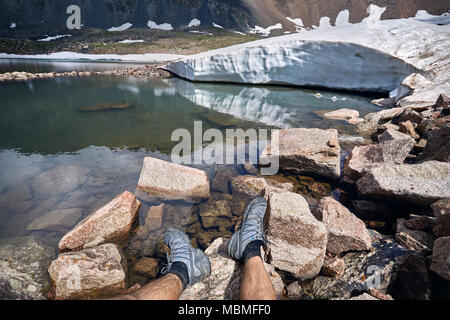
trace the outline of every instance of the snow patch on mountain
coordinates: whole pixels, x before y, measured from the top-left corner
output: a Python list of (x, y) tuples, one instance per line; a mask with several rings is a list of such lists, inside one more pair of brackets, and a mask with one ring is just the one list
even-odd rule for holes
[(133, 24), (129, 23), (126, 23), (118, 27), (112, 27), (106, 30), (112, 32), (124, 31), (130, 28)]
[(255, 27), (250, 29), (249, 32), (251, 34), (260, 34), (263, 36), (267, 36), (273, 31), (271, 30), (283, 29), (283, 27), (281, 23), (278, 23), (278, 24), (264, 28), (256, 25)]
[(201, 25), (201, 21), (195, 18), (193, 19), (192, 19), (188, 25), (189, 29), (191, 27), (197, 27)]
[(169, 31), (174, 29), (173, 28), (171, 24), (167, 23), (157, 24), (156, 22), (149, 20), (147, 24), (148, 27), (152, 29), (157, 29)]

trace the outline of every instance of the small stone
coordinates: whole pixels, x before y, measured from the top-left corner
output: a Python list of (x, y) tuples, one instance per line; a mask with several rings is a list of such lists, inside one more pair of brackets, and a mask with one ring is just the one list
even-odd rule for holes
[(334, 277), (338, 277), (340, 276), (344, 273), (345, 269), (345, 262), (343, 259), (335, 257), (325, 257), (324, 264), (322, 268), (322, 272), (325, 276)]
[(386, 300), (384, 301), (394, 300), (391, 295), (387, 294), (385, 294), (374, 288), (369, 288), (368, 291), (369, 294), (374, 297), (380, 300)]
[(302, 289), (298, 281), (295, 281), (293, 282), (287, 286), (287, 298), (290, 300), (299, 300), (302, 296)]
[(407, 120), (409, 121), (399, 123), (400, 132), (404, 133), (410, 136), (414, 139), (416, 140), (420, 138), (420, 137), (415, 130), (415, 129), (411, 121)]

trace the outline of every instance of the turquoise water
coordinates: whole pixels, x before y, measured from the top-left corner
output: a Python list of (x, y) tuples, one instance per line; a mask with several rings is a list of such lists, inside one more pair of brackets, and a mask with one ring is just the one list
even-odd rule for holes
[[(216, 128), (224, 131), (228, 128), (275, 128), (304, 127), (337, 128), (344, 134), (355, 134), (353, 127), (340, 121), (324, 120), (313, 112), (320, 110), (332, 110), (346, 107), (359, 110), (362, 116), (379, 108), (370, 103), (371, 98), (357, 95), (290, 88), (231, 85), (195, 84), (175, 78), (159, 80), (138, 78), (97, 76), (99, 77), (42, 79), (25, 82), (0, 83), (0, 239), (31, 235), (46, 241), (56, 248), (61, 237), (84, 217), (107, 203), (116, 195), (126, 190), (133, 192), (136, 187), (144, 157), (151, 156), (170, 161), (170, 151), (177, 142), (171, 141), (171, 134), (177, 128), (187, 128), (192, 134), (194, 121), (202, 121), (203, 129)], [(73, 209), (74, 218), (68, 222), (42, 230), (30, 230), (30, 224), (52, 210)], [(175, 202), (172, 212), (188, 210), (188, 215), (197, 216), (198, 208)], [(124, 109), (93, 111), (84, 110), (98, 108), (98, 104), (128, 106)], [(212, 179), (217, 166), (199, 165)], [(150, 250), (144, 246), (133, 242), (132, 247), (137, 248), (137, 256), (152, 255), (138, 250)], [(142, 223), (150, 204), (144, 203), (140, 219)], [(164, 222), (164, 226), (170, 226), (174, 222), (172, 218)], [(70, 187), (62, 188), (60, 182), (64, 180)]]

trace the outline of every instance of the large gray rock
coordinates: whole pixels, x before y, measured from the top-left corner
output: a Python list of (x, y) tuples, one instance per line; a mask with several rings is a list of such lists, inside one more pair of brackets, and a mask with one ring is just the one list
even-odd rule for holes
[(400, 132), (394, 129), (388, 128), (388, 129), (378, 136), (378, 141), (381, 143), (386, 141), (395, 140), (404, 140), (408, 141), (410, 140), (414, 141), (414, 139), (408, 135)]
[(343, 172), (345, 176), (355, 181), (362, 177), (362, 175), (371, 169), (377, 167), (381, 164), (402, 164), (415, 145), (415, 140), (408, 136), (408, 139), (396, 140), (388, 140), (378, 144), (373, 144), (365, 146), (360, 146), (354, 147), (346, 160)]
[(406, 164), (400, 165), (385, 164), (372, 169), (364, 175), (361, 179), (357, 181), (357, 189), (360, 194), (370, 197), (388, 199), (401, 201), (406, 203), (427, 206), (436, 201), (441, 199), (450, 197), (450, 163), (446, 163), (434, 161), (430, 161), (419, 164), (411, 165)]
[(73, 165), (67, 166), (59, 166), (48, 171), (42, 173), (33, 179), (31, 186), (34, 193), (40, 197), (50, 198), (50, 197), (67, 193), (76, 189), (83, 185), (87, 180), (90, 170), (89, 168)]
[(381, 125), (390, 120), (401, 114), (403, 110), (402, 108), (394, 108), (390, 109), (386, 109), (375, 113), (370, 113), (364, 117), (365, 121), (357, 125), (357, 128), (361, 133), (370, 134), (376, 131), (379, 125)]
[[(218, 238), (205, 250), (205, 254), (208, 256), (211, 263), (211, 275), (198, 283), (187, 288), (180, 297), (180, 300), (238, 300), (240, 295), (240, 286), (242, 266), (230, 257), (227, 252), (228, 239)], [(284, 291), (284, 285), (282, 279), (272, 266), (265, 264), (266, 269), (268, 272), (274, 286), (279, 299)]]
[(122, 293), (126, 290), (126, 262), (120, 249), (117, 245), (108, 243), (103, 245), (83, 250), (84, 251), (63, 253), (59, 255), (57, 259), (52, 262), (48, 270), (51, 278), (55, 286), (55, 298), (59, 300), (70, 299), (92, 299), (104, 296), (110, 296)]
[(269, 195), (268, 208), (268, 237), (269, 243), (266, 258), (270, 257), (269, 263), (279, 269), (290, 273), (303, 280), (312, 278), (318, 274), (322, 267), (327, 245), (327, 231), (323, 223), (317, 220), (311, 213), (307, 202), (301, 195), (293, 193), (272, 193)]
[(429, 269), (448, 281), (450, 281), (450, 237), (442, 237), (437, 239), (434, 243), (432, 261), (432, 263)]
[(137, 189), (148, 193), (150, 197), (162, 200), (183, 200), (189, 202), (198, 202), (210, 196), (210, 184), (206, 172), (201, 170), (172, 163), (147, 156), (144, 160), (143, 166), (138, 183)]
[(109, 242), (114, 242), (119, 243), (127, 238), (135, 220), (139, 214), (141, 204), (132, 193), (127, 191), (117, 196), (113, 200), (89, 216), (63, 237), (58, 245), (61, 252), (72, 250), (82, 250), (80, 249), (91, 247)]
[(279, 161), (280, 169), (291, 171), (298, 173), (308, 173), (335, 179), (339, 178), (340, 174), (340, 153), (341, 149), (337, 140), (338, 136), (337, 130), (333, 129), (326, 130), (316, 129), (297, 128), (293, 129), (284, 129), (273, 133), (271, 141), (279, 141), (279, 150), (276, 149), (272, 142), (263, 151), (260, 158), (260, 162), (265, 165), (271, 163), (272, 159), (278, 157)]
[(340, 203), (331, 197), (326, 197), (321, 199), (313, 211), (313, 215), (324, 224), (328, 232), (327, 252), (334, 254), (339, 254), (343, 252), (354, 250), (359, 251), (369, 250), (371, 247), (371, 239), (363, 221), (356, 217), (356, 216)]
[(0, 300), (37, 300), (46, 299), (46, 293), (50, 286), (50, 280), (46, 269), (49, 264), (57, 255), (57, 250), (38, 241), (33, 237), (18, 237), (16, 238), (5, 239), (0, 241)]
[(360, 252), (348, 253), (343, 257), (346, 267), (344, 272), (339, 278), (332, 278), (324, 276), (319, 276), (312, 280), (301, 284), (304, 292), (311, 298), (320, 299), (332, 299), (336, 298), (347, 299), (351, 298), (356, 292), (366, 292), (371, 288), (377, 289), (383, 293), (385, 293), (395, 275), (395, 271), (401, 266), (404, 256), (411, 252), (392, 242), (381, 241), (373, 244), (373, 249), (369, 252)]

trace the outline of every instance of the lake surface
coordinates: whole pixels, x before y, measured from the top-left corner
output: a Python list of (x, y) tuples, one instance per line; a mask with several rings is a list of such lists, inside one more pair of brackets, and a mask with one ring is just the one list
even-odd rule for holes
[[(178, 142), (171, 141), (171, 134), (175, 129), (184, 128), (193, 133), (194, 121), (202, 121), (203, 129), (216, 128), (224, 132), (229, 128), (279, 128), (302, 127), (337, 128), (343, 135), (355, 135), (354, 128), (342, 121), (324, 120), (313, 112), (320, 110), (333, 110), (345, 107), (358, 110), (362, 116), (380, 109), (370, 103), (371, 97), (349, 94), (280, 87), (193, 83), (176, 78), (161, 80), (112, 76), (40, 79), (23, 82), (0, 83), (0, 239), (33, 235), (56, 248), (60, 238), (78, 222), (125, 190), (135, 191), (144, 157), (149, 156), (170, 161), (170, 152)], [(202, 230), (197, 217), (202, 204), (194, 206), (183, 203), (171, 203), (163, 227), (176, 226), (186, 229), (191, 227), (191, 233), (224, 234), (223, 230)], [(133, 238), (125, 250), (131, 266), (141, 256), (159, 256), (156, 247), (162, 228), (143, 238)], [(53, 71), (65, 71), (78, 70), (61, 63), (23, 62), (11, 65), (0, 60), (0, 70)], [(37, 219), (55, 210), (70, 210), (66, 221), (40, 229), (33, 228)], [(85, 111), (100, 105), (130, 105), (124, 109), (96, 111)], [(116, 64), (89, 65), (83, 62), (83, 70), (93, 70), (102, 67), (116, 69)], [(212, 179), (218, 166), (199, 165)], [(144, 203), (140, 217), (141, 224), (151, 204)], [(134, 282), (144, 282), (148, 279), (133, 275)], [(227, 233), (231, 234), (233, 228), (228, 228)], [(199, 248), (203, 244), (198, 237)], [(236, 169), (243, 173), (240, 165)]]

